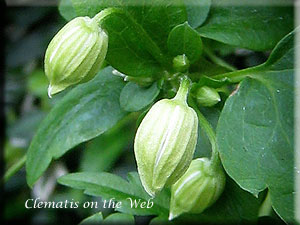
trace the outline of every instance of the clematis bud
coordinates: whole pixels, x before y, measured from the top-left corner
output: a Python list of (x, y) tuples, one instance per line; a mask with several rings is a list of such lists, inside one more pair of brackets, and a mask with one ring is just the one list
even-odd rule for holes
[(108, 36), (98, 25), (96, 19), (87, 17), (77, 17), (65, 25), (55, 36), (51, 41), (46, 51), (44, 64), (45, 68), (45, 73), (50, 83), (48, 90), (49, 97), (54, 94), (57, 93), (74, 84), (85, 82), (93, 78), (100, 69), (104, 61), (107, 52), (108, 42)]
[(141, 123), (136, 134), (134, 146), (135, 157), (137, 162), (138, 170), (139, 175), (144, 188), (150, 196), (154, 196), (166, 186), (169, 186), (176, 182), (184, 173), (187, 169), (192, 159), (196, 145), (198, 128), (198, 119), (194, 110), (188, 106), (186, 100), (188, 92), (189, 81), (185, 79), (181, 84), (179, 90), (173, 99), (163, 99), (154, 104)]
[(206, 158), (199, 158), (192, 161), (189, 168), (183, 176), (172, 186), (171, 191), (171, 197), (170, 208), (169, 221), (183, 213), (187, 212), (192, 213), (200, 213), (213, 204), (220, 196), (223, 191), (225, 184), (225, 180), (226, 180), (224, 172), (220, 165), (217, 166), (217, 168), (211, 166), (210, 160)]
[(196, 96), (197, 100), (197, 102), (200, 104), (198, 105), (210, 107), (216, 104), (221, 101), (221, 99), (219, 93), (213, 88), (205, 86), (202, 87), (197, 90)]
[(179, 72), (183, 72), (187, 71), (190, 65), (189, 61), (186, 55), (184, 53), (183, 55), (179, 55), (173, 58), (173, 66), (175, 70)]

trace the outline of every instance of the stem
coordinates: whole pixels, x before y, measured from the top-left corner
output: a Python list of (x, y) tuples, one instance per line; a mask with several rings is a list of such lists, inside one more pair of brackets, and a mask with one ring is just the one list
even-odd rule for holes
[(181, 83), (178, 91), (175, 97), (173, 98), (175, 99), (186, 103), (187, 97), (189, 91), (190, 83), (191, 83), (188, 77), (186, 76), (185, 76), (181, 78)]
[(213, 62), (216, 64), (221, 66), (231, 71), (236, 71), (237, 69), (233, 66), (228, 63), (221, 58), (220, 58), (213, 53), (209, 48), (204, 48), (204, 51), (211, 60)]
[(253, 73), (257, 73), (263, 66), (264, 68), (264, 64), (261, 64), (261, 65), (253, 67), (240, 70), (226, 73), (213, 76), (212, 77), (213, 79), (217, 79), (221, 80), (225, 78), (227, 78), (230, 82), (234, 83), (238, 83), (242, 81), (245, 77), (249, 76), (253, 76)]
[(25, 154), (17, 163), (13, 165), (8, 169), (4, 175), (4, 182), (6, 182), (16, 173), (24, 166), (26, 161), (27, 155)]
[(192, 106), (196, 112), (199, 120), (199, 124), (202, 130), (204, 130), (211, 144), (212, 150), (211, 163), (214, 169), (215, 168), (220, 164), (220, 159), (218, 153), (218, 149), (216, 140), (216, 136), (214, 130), (211, 125), (200, 111), (197, 106), (194, 100), (191, 97), (190, 102)]

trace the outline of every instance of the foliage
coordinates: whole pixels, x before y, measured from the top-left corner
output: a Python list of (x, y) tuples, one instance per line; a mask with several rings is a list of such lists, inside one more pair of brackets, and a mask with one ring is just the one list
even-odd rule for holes
[[(44, 42), (39, 38), (37, 49), (28, 55), (35, 60), (34, 69), (27, 73), (22, 72), (33, 61), (16, 57), (38, 37), (36, 33), (31, 34), (18, 47), (12, 48), (7, 57), (8, 75), (6, 112), (8, 121), (5, 159), (8, 166), (16, 164), (19, 158), (26, 155), (26, 181), (31, 188), (50, 178), (59, 169), (61, 164), (69, 173), (58, 178), (58, 183), (67, 187), (49, 194), (48, 198), (57, 199), (61, 194), (66, 198), (74, 195), (82, 200), (94, 199), (122, 201), (122, 207), (114, 210), (103, 209), (96, 211), (79, 208), (81, 224), (121, 221), (134, 224), (134, 217), (147, 217), (151, 224), (159, 222), (167, 223), (170, 203), (170, 191), (168, 187), (153, 199), (145, 192), (136, 169), (133, 150), (133, 141), (137, 126), (154, 103), (160, 99), (174, 97), (179, 85), (179, 79), (184, 73), (192, 82), (188, 101), (199, 116), (199, 133), (194, 158), (202, 156), (210, 157), (212, 151), (218, 151), (226, 174), (226, 183), (224, 192), (217, 202), (200, 214), (184, 214), (171, 222), (180, 225), (183, 221), (209, 223), (256, 221), (261, 219), (259, 213), (267, 192), (270, 198), (269, 217), (274, 221), (294, 222), (294, 185), (293, 178), (294, 168), (293, 147), (294, 113), (294, 55), (299, 46), (293, 42), (299, 30), (293, 26), (293, 6), (288, 4), (282, 6), (274, 5), (268, 0), (262, 5), (248, 4), (242, 5), (232, 0), (203, 0), (200, 4), (193, 0), (152, 1), (142, 0), (61, 0), (58, 12), (68, 21), (79, 16), (93, 17), (102, 10), (106, 13), (99, 24), (108, 34), (107, 66), (99, 71), (94, 79), (69, 89), (51, 99), (47, 98), (47, 86), (42, 69), (42, 56), (50, 39), (65, 22), (60, 22)], [(207, 108), (197, 102), (197, 90), (205, 85), (220, 94), (221, 101)], [(177, 71), (173, 64), (173, 58), (184, 54), (189, 60), (190, 66), (185, 72)], [(29, 96), (40, 103), (24, 113), (17, 102), (25, 103)], [(142, 202), (154, 202), (153, 207), (132, 207), (128, 198)], [(25, 85), (20, 84), (20, 74), (28, 81)], [(46, 29), (42, 28), (37, 33), (46, 34)], [(37, 13), (37, 22), (42, 16)], [(19, 140), (17, 146), (13, 140)], [(30, 27), (30, 20), (25, 25)], [(14, 176), (6, 185), (13, 181)]]

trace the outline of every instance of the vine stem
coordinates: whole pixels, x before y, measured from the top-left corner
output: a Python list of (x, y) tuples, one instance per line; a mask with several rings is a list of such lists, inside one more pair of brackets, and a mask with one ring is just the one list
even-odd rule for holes
[(190, 99), (190, 103), (192, 107), (193, 107), (197, 114), (199, 122), (199, 124), (202, 130), (204, 130), (211, 144), (212, 149), (211, 164), (214, 167), (212, 168), (217, 168), (220, 164), (220, 160), (219, 156), (218, 149), (215, 132), (211, 125), (200, 111), (197, 106), (195, 102), (191, 97)]
[(5, 173), (3, 178), (4, 180), (4, 182), (6, 182), (16, 173), (24, 166), (26, 161), (27, 155), (25, 154), (18, 162), (10, 167)]
[(237, 69), (233, 66), (228, 63), (221, 58), (220, 58), (213, 53), (209, 48), (204, 48), (204, 51), (211, 60), (213, 62), (231, 71), (236, 71)]
[(214, 79), (216, 79), (221, 80), (226, 78), (227, 79), (232, 83), (238, 83), (242, 81), (245, 77), (249, 76), (253, 76), (253, 74), (258, 72), (266, 65), (262, 64), (261, 65), (253, 67), (240, 70), (226, 73), (222, 74), (219, 74), (211, 77)]

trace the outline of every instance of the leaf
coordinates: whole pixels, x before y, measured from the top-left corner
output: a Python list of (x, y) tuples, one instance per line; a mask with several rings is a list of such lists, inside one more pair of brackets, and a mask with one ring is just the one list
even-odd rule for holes
[(105, 224), (126, 224), (135, 224), (134, 221), (134, 217), (131, 215), (126, 214), (122, 213), (115, 213), (111, 214), (108, 216), (103, 220), (103, 217), (101, 212), (99, 212), (83, 220), (79, 225), (95, 225), (100, 224), (98, 225)]
[(58, 9), (61, 15), (68, 21), (76, 17), (76, 13), (75, 11), (71, 0), (60, 0), (59, 4)]
[(103, 217), (101, 212), (99, 212), (95, 214), (86, 218), (82, 221), (81, 221), (79, 225), (92, 225), (103, 224)]
[(189, 25), (193, 28), (196, 28), (200, 26), (206, 19), (208, 15), (210, 8), (211, 4), (211, 0), (200, 0), (202, 1), (196, 0), (184, 0), (184, 4), (185, 3), (188, 16), (188, 21)]
[(112, 75), (112, 68), (108, 67), (101, 71), (96, 78), (85, 84), (79, 85), (68, 93), (51, 111), (45, 119), (40, 125), (39, 128), (32, 141), (27, 154), (26, 168), (27, 176), (27, 182), (29, 186), (33, 185), (48, 167), (52, 159), (57, 159), (69, 150), (80, 143), (84, 142), (101, 134), (115, 125), (115, 124), (127, 114), (120, 108), (119, 101), (119, 95), (124, 85), (121, 78)]
[(107, 217), (105, 218), (104, 223), (105, 224), (120, 224), (120, 223), (122, 224), (127, 223), (125, 224), (130, 224), (134, 225), (135, 223), (134, 217), (132, 215), (121, 213), (112, 213), (114, 214), (111, 214)]
[(129, 182), (115, 175), (108, 173), (103, 172), (101, 173), (86, 172), (82, 173), (78, 173), (68, 174), (59, 178), (58, 181), (61, 184), (66, 185), (73, 188), (79, 189), (83, 189), (85, 194), (96, 196), (100, 196), (104, 199), (108, 200), (114, 197), (116, 201), (122, 201), (122, 207), (116, 210), (121, 212), (133, 215), (163, 215), (168, 213), (169, 201), (169, 194), (163, 192), (154, 199), (151, 199), (154, 203), (152, 208), (131, 207), (130, 200), (127, 198), (131, 198), (134, 202), (134, 200), (148, 201), (150, 197), (144, 190), (141, 184), (137, 173), (129, 173), (128, 178)]
[(260, 51), (271, 49), (275, 46), (277, 42), (293, 29), (293, 9), (292, 2), (290, 6), (277, 6), (271, 4), (272, 0), (268, 0), (264, 1), (264, 5), (254, 6), (250, 4), (241, 5), (239, 1), (235, 0), (213, 0), (209, 16), (203, 26), (197, 29), (201, 36), (216, 40), (227, 44), (249, 49)]
[(138, 111), (144, 108), (153, 102), (158, 95), (160, 91), (158, 87), (156, 82), (151, 85), (150, 87), (146, 88), (142, 87), (137, 84), (133, 82), (128, 82), (122, 90), (120, 96), (120, 104), (122, 108), (126, 111), (131, 112)]
[(130, 127), (130, 124), (126, 123), (120, 123), (100, 136), (92, 140), (88, 143), (86, 148), (83, 153), (80, 163), (80, 171), (85, 172), (96, 172), (109, 171), (115, 163), (120, 157), (124, 152), (128, 144), (134, 137), (134, 129)]
[[(109, 43), (107, 57), (107, 61), (116, 69), (125, 74), (132, 76), (142, 77), (161, 76), (162, 69), (170, 69), (171, 65), (167, 55), (167, 50), (166, 45), (169, 32), (177, 25), (185, 22), (187, 17), (184, 5), (182, 0), (177, 0), (167, 3), (162, 0), (157, 0), (153, 1), (143, 0), (138, 1), (134, 0), (122, 1), (101, 1), (89, 0), (85, 1), (77, 0), (72, 0), (75, 9), (78, 15), (83, 16), (87, 15), (92, 16), (104, 9), (110, 7), (115, 7), (108, 10), (106, 15), (101, 22), (101, 26), (107, 31), (109, 38)], [(163, 20), (158, 18), (164, 18)]]
[(185, 54), (188, 58), (191, 63), (193, 63), (197, 61), (201, 55), (202, 53), (202, 43), (200, 35), (192, 28), (189, 26), (187, 22), (179, 25), (172, 29), (172, 30), (169, 35), (168, 40), (168, 47), (170, 54), (174, 56), (181, 55)]
[(294, 70), (288, 68), (292, 68), (293, 62), (293, 52), (298, 46), (292, 46), (294, 31), (279, 42), (266, 63), (259, 66), (242, 81), (238, 90), (232, 95), (227, 100), (220, 117), (217, 129), (217, 140), (223, 165), (228, 174), (244, 189), (255, 195), (268, 187), (273, 208), (281, 218), (287, 222), (292, 222), (294, 218), (293, 200), (294, 196), (294, 186), (293, 182), (294, 164), (293, 158), (294, 152), (293, 143), (294, 125), (293, 120), (294, 116), (293, 111), (294, 98), (293, 94), (294, 84), (293, 76)]

